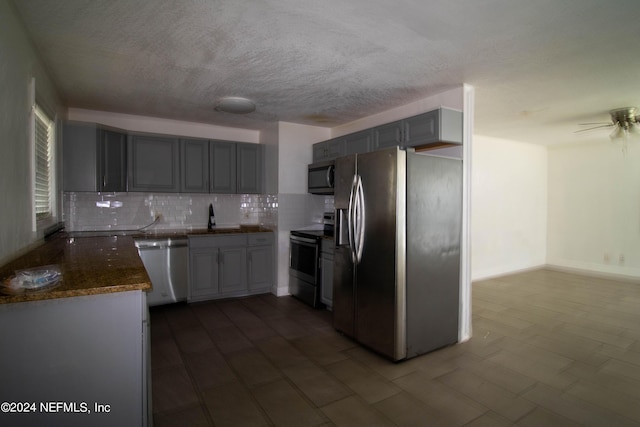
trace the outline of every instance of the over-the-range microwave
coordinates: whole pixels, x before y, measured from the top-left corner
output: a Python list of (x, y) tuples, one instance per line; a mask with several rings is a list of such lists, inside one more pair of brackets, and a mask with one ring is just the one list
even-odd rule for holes
[(326, 162), (316, 163), (308, 165), (308, 192), (314, 194), (334, 194), (334, 179), (335, 161), (328, 161)]

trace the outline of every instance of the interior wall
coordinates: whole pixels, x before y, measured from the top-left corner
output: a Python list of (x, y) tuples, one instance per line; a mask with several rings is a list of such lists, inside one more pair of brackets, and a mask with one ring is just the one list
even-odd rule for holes
[(640, 277), (640, 167), (640, 144), (637, 139), (629, 141), (626, 156), (622, 150), (622, 141), (610, 142), (605, 132), (598, 140), (578, 145), (549, 147), (549, 175), (548, 264), (558, 267), (586, 270), (598, 273), (635, 277)]
[(32, 78), (35, 77), (37, 98), (49, 109), (61, 115), (65, 113), (60, 106), (55, 87), (47, 75), (11, 3), (5, 0), (0, 0), (0, 51), (2, 55), (0, 63), (0, 192), (3, 198), (0, 209), (0, 263), (7, 261), (37, 241), (42, 236), (33, 231), (30, 166), (31, 159), (30, 140), (30, 113), (31, 103), (28, 89)]
[(472, 158), (472, 167), (471, 260), (472, 281), (539, 266), (546, 264), (547, 236), (547, 148), (542, 146), (483, 136), (475, 134)]
[(330, 129), (321, 127), (302, 125), (284, 122), (280, 122), (278, 128), (278, 253), (278, 284), (277, 295), (288, 295), (289, 269), (288, 265), (289, 253), (289, 232), (293, 229), (304, 228), (315, 222), (321, 221), (321, 215), (325, 209), (325, 201), (326, 197), (307, 193), (307, 165), (312, 162), (312, 145), (316, 143), (330, 138)]

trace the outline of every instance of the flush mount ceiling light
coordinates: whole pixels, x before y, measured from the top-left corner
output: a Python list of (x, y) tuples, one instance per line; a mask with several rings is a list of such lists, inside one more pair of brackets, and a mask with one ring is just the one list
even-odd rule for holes
[(255, 111), (256, 106), (252, 101), (246, 98), (240, 97), (223, 97), (218, 100), (214, 109), (217, 111), (230, 113), (235, 114), (246, 114)]

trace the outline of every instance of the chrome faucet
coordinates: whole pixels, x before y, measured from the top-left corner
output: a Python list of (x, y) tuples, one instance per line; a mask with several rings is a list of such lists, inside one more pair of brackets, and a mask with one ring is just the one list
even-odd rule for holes
[(208, 223), (207, 227), (209, 230), (213, 228), (215, 225), (215, 219), (214, 212), (212, 204), (210, 204), (209, 207)]

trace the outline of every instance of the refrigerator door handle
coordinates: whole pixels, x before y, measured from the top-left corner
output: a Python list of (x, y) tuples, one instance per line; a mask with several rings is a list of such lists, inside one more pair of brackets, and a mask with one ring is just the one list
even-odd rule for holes
[(349, 249), (351, 257), (353, 263), (356, 264), (355, 239), (355, 210), (356, 187), (358, 176), (354, 175), (352, 184), (350, 192), (348, 209), (347, 216), (347, 226)]
[(357, 183), (356, 187), (357, 213), (358, 211), (357, 220), (357, 241), (355, 250), (357, 263), (361, 262), (364, 243), (365, 231), (365, 207), (363, 186), (361, 177), (358, 175)]

